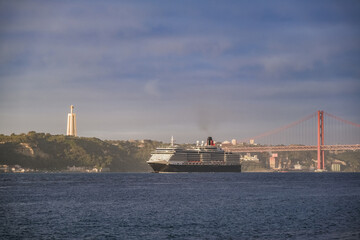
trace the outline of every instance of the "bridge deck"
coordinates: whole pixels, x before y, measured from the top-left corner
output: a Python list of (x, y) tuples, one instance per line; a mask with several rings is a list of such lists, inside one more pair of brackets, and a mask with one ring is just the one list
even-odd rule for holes
[[(316, 151), (318, 150), (316, 145), (314, 146), (292, 145), (288, 146), (261, 146), (247, 147), (227, 146), (223, 147), (224, 150), (230, 152), (237, 152), (242, 153), (247, 152), (245, 153), (252, 152), (270, 152), (299, 151)], [(357, 145), (327, 145), (321, 146), (321, 150), (331, 151), (332, 150), (359, 150), (360, 148), (360, 144), (355, 144)]]

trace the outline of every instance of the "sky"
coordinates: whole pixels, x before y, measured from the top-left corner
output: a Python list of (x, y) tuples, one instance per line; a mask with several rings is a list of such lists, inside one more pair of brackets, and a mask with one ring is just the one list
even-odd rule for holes
[(134, 139), (151, 139), (169, 142), (172, 135), (180, 143), (203, 140), (209, 135), (218, 141), (248, 138), (293, 122), (320, 109), (355, 123), (360, 123), (360, 1), (240, 1), (185, 1), (4, 1), (0, 0), (0, 134), (25, 133), (32, 131), (56, 134), (65, 134), (67, 117), (71, 104), (76, 107), (78, 136), (123, 140)]

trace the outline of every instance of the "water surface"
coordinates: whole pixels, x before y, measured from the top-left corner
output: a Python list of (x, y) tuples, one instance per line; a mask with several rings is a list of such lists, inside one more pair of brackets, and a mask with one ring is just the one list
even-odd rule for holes
[(0, 174), (0, 237), (6, 239), (132, 239), (316, 239), (360, 239), (360, 173), (187, 173), (165, 174), (143, 173), (104, 173), (102, 174)]

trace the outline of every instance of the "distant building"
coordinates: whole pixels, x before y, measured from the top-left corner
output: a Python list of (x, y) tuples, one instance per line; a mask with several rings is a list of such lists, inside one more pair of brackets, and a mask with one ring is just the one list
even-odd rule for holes
[(86, 172), (86, 168), (84, 167), (78, 167), (74, 166), (70, 167), (68, 165), (67, 169), (68, 171), (73, 172)]
[(344, 169), (347, 165), (347, 163), (345, 161), (337, 160), (336, 159), (332, 161), (331, 170), (336, 172), (343, 171)]
[(232, 139), (231, 142), (232, 145), (237, 145), (237, 140), (236, 139)]
[(251, 156), (250, 152), (249, 154), (248, 152), (247, 154), (241, 157), (240, 159), (243, 161), (248, 161), (259, 162), (259, 160), (257, 156), (258, 155)]
[(92, 169), (88, 169), (87, 172), (92, 173), (98, 173), (99, 171), (99, 169), (95, 167)]
[(269, 162), (269, 164), (270, 168), (275, 169), (277, 167), (276, 164), (276, 158), (274, 157), (270, 157)]
[(341, 170), (341, 165), (337, 163), (333, 163), (331, 166), (331, 171), (336, 172), (340, 172)]
[(71, 111), (68, 115), (67, 124), (67, 131), (66, 135), (71, 136), (77, 136), (76, 119), (76, 115), (77, 114), (73, 113), (74, 106), (72, 104), (70, 107)]
[(31, 172), (35, 171), (33, 169), (25, 168), (23, 168), (19, 165), (0, 165), (0, 173), (18, 173)]
[(106, 167), (104, 167), (100, 169), (100, 172), (110, 172), (110, 168)]
[(269, 159), (269, 167), (273, 169), (281, 169), (281, 164), (279, 158), (278, 160), (278, 155), (277, 153), (273, 153)]
[(7, 165), (0, 165), (0, 172), (10, 172), (11, 168)]
[(250, 139), (249, 143), (252, 145), (256, 144), (255, 143), (255, 140), (254, 139)]
[(294, 165), (294, 169), (297, 170), (302, 170), (302, 165), (298, 164), (300, 163), (298, 161), (297, 164)]

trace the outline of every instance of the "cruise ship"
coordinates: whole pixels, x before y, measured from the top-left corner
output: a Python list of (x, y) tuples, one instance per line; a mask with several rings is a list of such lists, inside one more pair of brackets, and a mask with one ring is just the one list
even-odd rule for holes
[(211, 137), (208, 137), (206, 144), (199, 144), (198, 142), (195, 148), (185, 149), (174, 145), (173, 137), (172, 139), (170, 147), (158, 148), (152, 153), (150, 158), (147, 162), (153, 169), (155, 173), (162, 172), (241, 172), (240, 155), (235, 153), (227, 152), (217, 147)]

